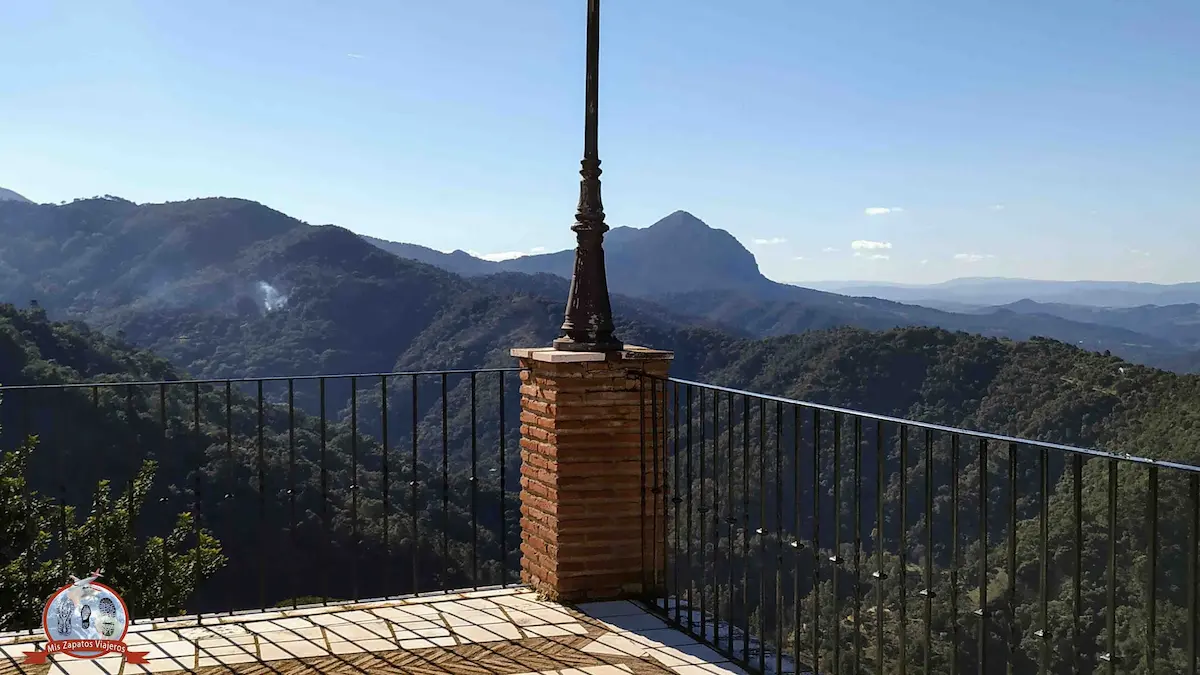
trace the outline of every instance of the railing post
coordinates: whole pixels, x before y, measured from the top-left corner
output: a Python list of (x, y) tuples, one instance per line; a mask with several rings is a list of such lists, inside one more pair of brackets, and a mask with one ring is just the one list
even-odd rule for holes
[(550, 349), (512, 349), (521, 366), (521, 581), (552, 601), (577, 602), (639, 597), (650, 591), (644, 584), (653, 577), (664, 546), (650, 539), (663, 536), (657, 524), (664, 499), (652, 492), (651, 467), (664, 465), (662, 434), (648, 433), (665, 425), (665, 404), (651, 405), (651, 396), (663, 394), (651, 377), (666, 377), (673, 353), (630, 346), (618, 352), (573, 352)]

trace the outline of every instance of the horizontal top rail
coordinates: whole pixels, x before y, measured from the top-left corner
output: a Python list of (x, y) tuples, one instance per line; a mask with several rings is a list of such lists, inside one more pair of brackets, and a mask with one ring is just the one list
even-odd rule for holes
[(147, 381), (122, 381), (118, 380), (104, 381), (15, 385), (0, 385), (0, 393), (7, 391), (46, 389), (62, 389), (119, 386), (190, 385), (238, 383), (305, 381), (336, 379), (427, 376), (443, 375), (520, 372), (528, 369), (517, 367), (502, 367), (496, 368), (435, 370), (417, 371), (331, 374), (229, 378), (186, 379)]
[(969, 436), (980, 439), (1059, 451), (1091, 457), (1129, 462), (1134, 464), (1151, 465), (1200, 475), (1200, 466), (1136, 456), (1127, 453), (1119, 454), (1096, 449), (1082, 448), (1055, 443), (1014, 437), (906, 419), (754, 392), (673, 377), (665, 378), (638, 373), (645, 377), (720, 392), (757, 398), (766, 401), (798, 406), (803, 408), (847, 415), (872, 420), (903, 425), (908, 427)]

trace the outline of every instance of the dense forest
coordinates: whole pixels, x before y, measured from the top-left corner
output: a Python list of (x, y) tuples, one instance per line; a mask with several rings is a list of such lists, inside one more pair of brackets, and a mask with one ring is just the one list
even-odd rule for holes
[[(0, 627), (28, 627), (38, 605), (12, 598), (45, 597), (66, 572), (103, 564), (139, 615), (224, 610), (313, 598), (367, 597), (514, 581), (518, 560), (518, 387), (510, 347), (548, 344), (561, 322), (565, 284), (558, 276), (509, 273), (467, 278), (389, 254), (338, 227), (311, 227), (251, 202), (223, 199), (140, 206), (115, 198), (57, 206), (5, 204), (0, 222), (0, 297), (30, 307), (0, 306), (0, 442), (5, 450), (0, 525), (16, 544), (0, 548), (7, 608)], [(1152, 672), (1144, 645), (1153, 638), (1154, 673), (1182, 671), (1194, 587), (1194, 486), (1181, 471), (1127, 462), (1116, 469), (1118, 490), (1110, 493), (1110, 460), (936, 431), (672, 383), (662, 440), (675, 457), (661, 475), (668, 497), (669, 590), (704, 597), (708, 608), (749, 627), (842, 671), (893, 668), (902, 657), (914, 672), (1001, 663), (1066, 673), (1075, 660), (1093, 667), (1108, 650), (1107, 606), (1113, 598), (1118, 672)], [(619, 336), (630, 343), (675, 350), (674, 377), (915, 421), (1187, 463), (1199, 462), (1200, 378), (1164, 372), (1046, 338), (1015, 340), (878, 321), (867, 328), (843, 328), (826, 305), (760, 304), (741, 314), (735, 299), (690, 290), (669, 310), (646, 298), (613, 297)]]
[[(37, 522), (51, 527), (23, 535), (42, 544), (30, 553), (5, 547), (4, 570), (24, 597), (46, 597), (71, 570), (104, 566), (118, 591), (128, 592), (136, 615), (268, 605), (300, 597), (372, 597), (511, 581), (515, 562), (499, 548), (515, 549), (515, 494), (499, 507), (500, 465), (494, 452), (472, 467), (469, 462), (471, 424), (448, 418), (456, 433), (441, 465), (441, 439), (420, 441), (419, 454), (412, 451), (410, 430), (441, 426), (426, 419), (442, 410), (432, 394), (411, 407), (411, 380), (386, 383), (395, 404), (387, 413), (394, 434), (385, 454), (382, 440), (353, 430), (359, 414), (365, 422), (373, 408), (365, 401), (354, 414), (331, 407), (323, 419), (270, 401), (253, 386), (193, 384), (136, 384), (180, 379), (169, 363), (80, 325), (48, 322), (43, 310), (20, 310), (0, 304), (0, 440), (6, 449), (4, 523), (13, 528)], [(479, 409), (473, 438), (489, 450), (496, 447), (499, 409)], [(107, 544), (79, 549), (75, 528), (100, 536), (89, 523), (96, 519), (122, 529)], [(157, 586), (173, 590), (168, 598), (139, 600), (147, 565), (164, 576)], [(28, 521), (21, 517), (31, 508), (16, 495), (34, 491), (33, 504), (53, 504), (53, 519)], [(5, 618), (5, 627), (30, 627), (40, 609), (31, 603)], [(197, 552), (199, 564), (175, 570), (190, 554), (165, 555), (173, 549)], [(143, 555), (118, 554), (122, 540), (148, 551)], [(84, 382), (90, 386), (22, 388)], [(292, 384), (318, 390), (320, 380)], [(112, 504), (119, 504), (124, 517), (112, 518)], [(111, 489), (123, 490), (124, 497), (104, 497)], [(173, 531), (165, 546), (155, 538)], [(375, 420), (382, 420), (382, 408), (374, 406)]]
[[(735, 625), (783, 642), (811, 664), (814, 644), (824, 669), (838, 663), (838, 672), (891, 672), (902, 659), (913, 672), (965, 672), (985, 661), (988, 671), (1033, 672), (1044, 662), (1050, 672), (1090, 672), (1115, 653), (1115, 672), (1184, 672), (1197, 590), (1196, 547), (1200, 474), (1131, 458), (1200, 464), (1200, 379), (1149, 369), (1047, 340), (1007, 342), (922, 328), (875, 332), (843, 329), (742, 345), (738, 359), (701, 378), (708, 382), (739, 381), (746, 389), (958, 428), (979, 429), (1031, 440), (1015, 443), (749, 397), (697, 387), (667, 385), (668, 424), (663, 436), (676, 455), (659, 478), (678, 502), (669, 501), (666, 545), (673, 556), (662, 578), (672, 594), (688, 595)], [(1036, 447), (1033, 440), (1114, 449), (1117, 458)], [(1109, 603), (1117, 609), (1109, 645)]]

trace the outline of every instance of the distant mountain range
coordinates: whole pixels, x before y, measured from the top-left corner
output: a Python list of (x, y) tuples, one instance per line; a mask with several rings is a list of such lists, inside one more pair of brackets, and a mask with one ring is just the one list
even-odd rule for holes
[(1111, 281), (1050, 281), (1008, 278), (960, 278), (936, 284), (924, 285), (850, 281), (800, 282), (795, 284), (837, 293), (868, 296), (959, 311), (972, 307), (1003, 305), (1025, 300), (1038, 302), (1101, 307), (1136, 307), (1146, 305), (1164, 305), (1200, 303), (1200, 282), (1169, 284)]
[[(613, 292), (642, 297), (703, 290), (742, 290), (758, 293), (770, 293), (772, 289), (782, 290), (781, 286), (760, 274), (755, 257), (726, 231), (710, 227), (690, 213), (678, 210), (646, 228), (618, 227), (609, 231), (605, 238), (605, 252), (610, 288)], [(446, 253), (420, 246), (364, 237), (369, 242), (401, 257), (421, 261), (461, 275), (475, 276), (505, 272), (533, 274), (546, 273), (569, 278), (575, 261), (573, 249), (494, 262), (476, 258), (460, 250)]]
[[(611, 292), (651, 301), (678, 313), (703, 318), (742, 334), (767, 337), (849, 325), (873, 329), (924, 325), (1019, 340), (1042, 335), (1097, 351), (1108, 350), (1130, 359), (1151, 364), (1174, 364), (1200, 345), (1185, 326), (1187, 310), (1164, 310), (1154, 322), (1155, 330), (1145, 330), (1144, 318), (1122, 314), (1018, 306), (983, 306), (932, 302), (935, 307), (898, 301), (855, 288), (840, 293), (775, 282), (762, 275), (752, 254), (725, 230), (713, 228), (686, 211), (678, 211), (645, 228), (618, 227), (610, 231), (604, 244)], [(499, 273), (546, 274), (569, 279), (575, 258), (572, 249), (496, 262), (479, 259), (461, 251), (446, 253), (419, 246), (364, 237), (368, 242), (399, 256), (423, 262), (469, 277)]]
[[(108, 196), (53, 206), (0, 201), (0, 299), (37, 301), (56, 315), (83, 319), (102, 329), (125, 331), (132, 338), (197, 375), (274, 374), (280, 371), (360, 371), (439, 365), (465, 357), (451, 347), (461, 344), (478, 312), (493, 312), (491, 321), (508, 333), (488, 334), (487, 361), (503, 360), (499, 339), (547, 343), (556, 330), (573, 262), (572, 249), (492, 263), (462, 252), (444, 253), (420, 246), (362, 237), (336, 226), (311, 226), (248, 200), (216, 199), (141, 205)], [(760, 274), (755, 257), (727, 232), (710, 226), (686, 211), (678, 211), (645, 228), (617, 227), (605, 238), (608, 275), (619, 319), (642, 326), (630, 335), (650, 336), (696, 328), (718, 332), (732, 338), (764, 338), (846, 326), (878, 330), (910, 326), (929, 326), (1012, 340), (1047, 337), (1150, 365), (1190, 370), (1200, 365), (1196, 307), (1149, 308), (1138, 313), (1030, 303), (949, 311), (873, 297), (856, 297), (775, 282)], [(288, 336), (286, 355), (277, 348), (280, 334)], [(474, 356), (459, 366), (480, 365)], [(379, 317), (364, 325), (365, 313)]]

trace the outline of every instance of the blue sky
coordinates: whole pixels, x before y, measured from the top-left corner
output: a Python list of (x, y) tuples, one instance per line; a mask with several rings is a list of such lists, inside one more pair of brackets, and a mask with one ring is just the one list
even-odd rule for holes
[[(644, 226), (680, 208), (734, 234), (755, 253), (765, 274), (779, 280), (874, 279), (919, 282), (962, 276), (1125, 279), (1169, 282), (1200, 279), (1193, 258), (1200, 249), (1200, 8), (1196, 0), (1074, 0), (803, 2), (796, 0), (606, 0), (603, 11), (600, 145), (609, 225)], [(494, 254), (570, 247), (582, 141), (584, 0), (290, 0), (242, 1), (12, 0), (0, 4), (0, 184), (41, 202), (110, 193), (144, 203), (216, 195), (251, 198), (312, 223), (335, 223), (359, 232), (444, 249)]]

